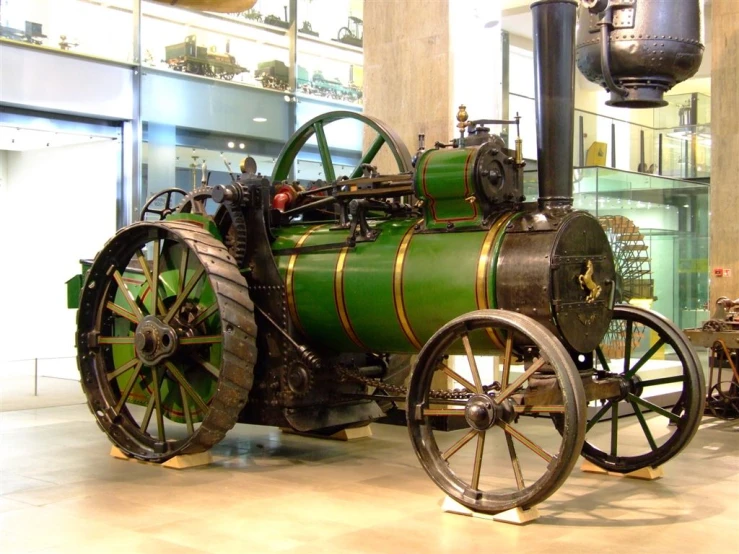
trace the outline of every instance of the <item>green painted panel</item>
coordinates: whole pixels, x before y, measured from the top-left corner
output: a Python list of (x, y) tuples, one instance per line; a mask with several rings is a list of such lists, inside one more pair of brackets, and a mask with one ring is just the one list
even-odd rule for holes
[[(403, 303), (410, 326), (421, 344), (425, 343), (439, 328), (455, 317), (478, 308), (478, 272), (487, 273), (487, 304), (494, 308), (496, 260), (506, 222), (502, 220), (498, 240), (491, 242), (486, 266), (480, 267), (480, 255), (489, 230), (450, 233), (414, 233), (406, 252), (403, 276)], [(347, 251), (344, 267), (344, 298), (348, 319), (355, 334), (368, 350), (379, 352), (412, 352), (416, 350), (406, 337), (397, 314), (394, 289), (394, 270), (399, 247), (407, 231), (415, 224), (416, 220), (373, 222), (381, 232), (376, 242), (362, 243)], [(335, 276), (341, 248), (325, 252), (302, 253), (297, 256), (293, 271), (295, 301), (301, 324), (311, 340), (338, 351), (358, 351), (362, 350), (349, 337), (340, 320), (335, 295)], [(292, 247), (316, 225), (302, 225), (277, 230), (278, 239), (274, 244), (275, 250)], [(312, 232), (303, 245), (308, 246), (341, 243), (347, 235), (342, 231), (331, 231), (328, 224)], [(276, 255), (281, 274), (285, 275), (291, 254)], [(491, 344), (486, 339), (479, 344), (488, 350)]]
[(487, 232), (447, 233), (416, 235), (410, 244), (405, 265), (403, 287), (406, 309), (411, 326), (422, 345), (442, 326), (455, 317), (477, 309), (476, 296), (476, 279), (481, 247)]
[(465, 200), (474, 195), (474, 163), (478, 149), (477, 147), (460, 149), (428, 150), (418, 161), (414, 184), (416, 195), (424, 201), (425, 224), (427, 228), (446, 228), (449, 223), (457, 227), (477, 226), (481, 223), (482, 211), (476, 201), (471, 203)]
[(362, 343), (382, 352), (406, 352), (414, 350), (403, 333), (396, 314), (393, 292), (393, 276), (396, 254), (402, 238), (415, 221), (389, 222), (377, 226), (383, 231), (374, 243), (360, 243), (354, 252), (350, 252), (347, 258), (345, 269), (345, 296), (348, 314), (353, 327)]
[[(339, 352), (349, 352), (358, 350), (357, 346), (349, 339), (341, 324), (334, 299), (334, 277), (340, 249), (323, 252), (311, 252), (298, 255), (295, 261), (293, 279), (294, 300), (301, 326), (309, 337)], [(346, 231), (331, 231), (330, 226), (326, 225), (309, 236), (302, 246), (307, 247), (342, 242), (346, 237)]]

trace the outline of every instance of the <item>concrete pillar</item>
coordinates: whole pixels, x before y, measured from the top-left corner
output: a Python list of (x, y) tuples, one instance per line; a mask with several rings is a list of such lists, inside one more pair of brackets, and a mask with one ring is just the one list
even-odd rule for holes
[(416, 152), (418, 133), (426, 134), (426, 144), (431, 147), (435, 141), (449, 140), (450, 63), (449, 0), (404, 0), (364, 0), (364, 20), (371, 23), (364, 27), (364, 112), (382, 120), (395, 130), (407, 145), (411, 153)]
[(731, 277), (711, 277), (710, 295), (712, 312), (716, 299), (722, 295), (732, 299), (739, 298), (739, 186), (739, 93), (739, 3), (735, 0), (712, 0), (712, 42), (711, 95), (712, 148), (710, 244), (710, 268), (727, 268), (731, 270)]

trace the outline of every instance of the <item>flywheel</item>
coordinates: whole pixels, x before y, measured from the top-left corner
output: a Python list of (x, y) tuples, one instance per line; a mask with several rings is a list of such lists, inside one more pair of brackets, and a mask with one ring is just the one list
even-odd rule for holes
[(128, 455), (143, 460), (162, 462), (176, 455), (202, 452), (215, 445), (236, 422), (251, 389), (256, 352), (256, 324), (245, 281), (228, 250), (207, 231), (185, 221), (137, 222), (121, 230), (103, 247), (90, 268), (81, 295), (77, 332), (78, 362), (83, 390), (99, 425), (115, 445)]

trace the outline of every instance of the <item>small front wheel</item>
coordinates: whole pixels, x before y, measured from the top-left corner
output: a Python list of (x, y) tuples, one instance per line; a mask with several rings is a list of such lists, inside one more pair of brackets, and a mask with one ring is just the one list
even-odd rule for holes
[[(421, 350), (408, 391), (408, 425), (412, 443), (421, 464), (434, 482), (451, 498), (475, 511), (495, 513), (518, 507), (529, 508), (545, 500), (559, 488), (571, 471), (584, 441), (585, 396), (582, 382), (573, 362), (561, 342), (541, 324), (526, 316), (502, 310), (482, 310), (468, 313), (453, 320), (440, 329)], [(473, 349), (482, 354), (490, 353), (490, 335), (494, 335), (505, 345), (500, 380), (495, 379), (496, 370), (487, 358), (475, 355)], [(561, 435), (552, 429), (550, 419), (554, 413), (564, 421), (564, 431)], [(449, 355), (459, 353), (465, 354), (466, 362), (451, 364)]]

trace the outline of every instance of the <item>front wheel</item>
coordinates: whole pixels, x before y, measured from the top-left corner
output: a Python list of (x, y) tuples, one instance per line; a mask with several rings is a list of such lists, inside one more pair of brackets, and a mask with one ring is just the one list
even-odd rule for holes
[[(571, 471), (584, 441), (585, 396), (581, 379), (570, 356), (559, 340), (541, 324), (523, 315), (502, 310), (482, 310), (468, 313), (453, 320), (441, 328), (423, 347), (412, 375), (408, 395), (408, 426), (413, 447), (424, 469), (435, 483), (451, 498), (475, 511), (495, 513), (518, 507), (527, 509), (543, 501), (559, 488)], [(496, 335), (505, 344), (500, 381), (495, 380), (496, 369), (490, 363), (490, 359), (474, 355), (473, 349), (486, 354), (490, 352), (490, 335)], [(560, 435), (552, 429), (549, 421), (553, 414), (561, 417), (565, 431)], [(449, 354), (464, 353), (454, 365)], [(439, 432), (439, 428), (455, 430)]]

